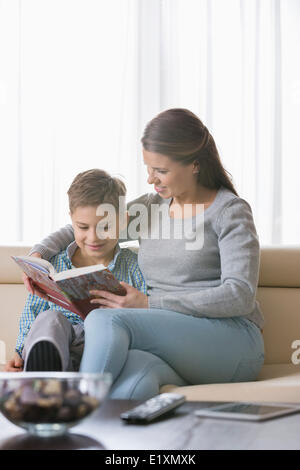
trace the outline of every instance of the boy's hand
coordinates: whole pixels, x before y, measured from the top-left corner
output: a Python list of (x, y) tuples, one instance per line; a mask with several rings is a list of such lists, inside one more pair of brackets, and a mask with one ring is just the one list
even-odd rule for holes
[[(32, 295), (36, 295), (48, 301), (50, 300), (48, 296), (42, 291), (37, 288), (32, 280), (24, 273), (23, 274), (22, 276), (23, 282), (26, 288)], [(41, 254), (37, 252), (33, 252), (31, 256), (39, 258), (42, 258)]]
[[(27, 290), (33, 295), (34, 295), (34, 288), (32, 280), (26, 275), (28, 274), (23, 273), (22, 278), (23, 278), (23, 282)], [(42, 258), (41, 254), (37, 252), (33, 252), (31, 256), (39, 258)]]
[(4, 371), (7, 372), (19, 372), (23, 371), (24, 362), (17, 352), (16, 352), (12, 359), (9, 361), (7, 363), (4, 368)]
[(124, 282), (119, 283), (124, 286), (127, 292), (126, 296), (121, 296), (113, 294), (109, 292), (101, 290), (91, 290), (90, 293), (99, 297), (90, 301), (90, 302), (95, 305), (95, 308), (99, 307), (100, 308), (148, 308), (148, 296), (144, 294), (135, 288)]

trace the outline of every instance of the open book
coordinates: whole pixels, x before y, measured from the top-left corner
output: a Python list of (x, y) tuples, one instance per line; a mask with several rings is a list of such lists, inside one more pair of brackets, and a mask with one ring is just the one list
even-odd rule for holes
[(79, 268), (75, 268), (57, 273), (51, 263), (43, 259), (30, 256), (12, 256), (12, 258), (19, 266), (32, 280), (38, 289), (47, 294), (51, 301), (56, 304), (79, 315), (83, 320), (89, 312), (98, 306), (90, 303), (90, 300), (95, 297), (88, 292), (93, 289), (109, 291), (117, 295), (126, 295), (126, 290), (113, 275), (108, 268), (101, 264)]

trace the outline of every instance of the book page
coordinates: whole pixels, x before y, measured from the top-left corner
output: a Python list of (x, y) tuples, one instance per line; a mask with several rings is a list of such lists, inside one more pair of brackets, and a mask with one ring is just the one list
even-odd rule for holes
[(103, 264), (99, 264), (97, 265), (87, 266), (79, 268), (75, 268), (68, 270), (62, 271), (53, 275), (53, 279), (56, 281), (77, 277), (82, 275), (98, 271), (101, 271), (107, 269)]
[(16, 263), (20, 266), (22, 270), (26, 272), (25, 269), (26, 265), (30, 270), (30, 267), (34, 269), (36, 269), (48, 275), (50, 274), (51, 276), (55, 275), (56, 272), (54, 266), (46, 260), (39, 258), (31, 256), (12, 256), (12, 257)]

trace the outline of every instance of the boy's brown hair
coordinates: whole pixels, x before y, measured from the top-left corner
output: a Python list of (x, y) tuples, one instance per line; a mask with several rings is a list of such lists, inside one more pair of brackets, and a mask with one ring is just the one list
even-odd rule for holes
[(67, 193), (69, 197), (69, 205), (70, 211), (72, 214), (77, 207), (90, 206), (97, 206), (103, 203), (108, 203), (113, 205), (118, 212), (119, 210), (119, 196), (126, 196), (126, 188), (124, 183), (119, 178), (113, 177), (103, 170), (99, 169), (91, 169), (78, 174), (74, 179)]

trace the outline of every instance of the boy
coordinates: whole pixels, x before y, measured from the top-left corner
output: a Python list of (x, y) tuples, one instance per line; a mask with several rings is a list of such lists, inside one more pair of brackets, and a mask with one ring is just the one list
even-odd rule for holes
[[(99, 169), (92, 169), (79, 174), (74, 179), (68, 191), (70, 214), (74, 231), (75, 240), (67, 248), (51, 258), (50, 260), (57, 272), (78, 267), (100, 264), (107, 266), (119, 281), (123, 281), (146, 294), (146, 284), (137, 262), (137, 254), (126, 248), (120, 248), (118, 243), (119, 231), (125, 227), (119, 227), (120, 197), (125, 197), (126, 189), (122, 181)], [(55, 304), (45, 297), (29, 294), (21, 316), (15, 356), (6, 364), (5, 371), (41, 371), (78, 371), (84, 345), (84, 334), (83, 321), (78, 315)], [(115, 210), (116, 217), (107, 219), (106, 215), (97, 215), (97, 208), (102, 204), (110, 204)]]

